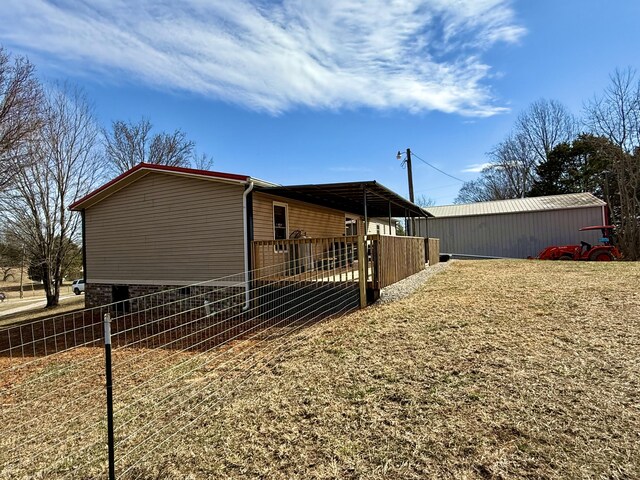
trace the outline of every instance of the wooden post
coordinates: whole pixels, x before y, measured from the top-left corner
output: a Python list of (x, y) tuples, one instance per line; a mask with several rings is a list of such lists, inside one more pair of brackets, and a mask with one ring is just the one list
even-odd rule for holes
[(366, 307), (367, 303), (366, 293), (368, 268), (366, 258), (367, 258), (365, 236), (360, 234), (358, 237), (358, 259), (359, 281), (360, 303), (360, 308), (362, 309)]
[(430, 260), (429, 247), (429, 238), (425, 238), (424, 240), (425, 254), (425, 263), (429, 263), (431, 267), (431, 265), (429, 261)]

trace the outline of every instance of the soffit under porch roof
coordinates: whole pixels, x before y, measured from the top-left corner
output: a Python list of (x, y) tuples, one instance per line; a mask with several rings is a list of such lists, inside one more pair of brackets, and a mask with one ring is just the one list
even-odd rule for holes
[(256, 187), (256, 191), (273, 194), (282, 197), (314, 204), (364, 216), (365, 212), (365, 197), (366, 199), (366, 213), (369, 218), (376, 217), (404, 217), (428, 217), (433, 216), (421, 208), (376, 181), (323, 184), (313, 184), (286, 186)]

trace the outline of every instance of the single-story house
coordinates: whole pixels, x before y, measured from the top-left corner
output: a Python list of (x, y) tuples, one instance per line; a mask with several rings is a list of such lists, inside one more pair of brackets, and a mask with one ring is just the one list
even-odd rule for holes
[(368, 223), (367, 235), (372, 235), (376, 234), (387, 235), (397, 235), (397, 226), (398, 220), (391, 218), (392, 219), (384, 218), (371, 218)]
[(170, 288), (235, 275), (252, 270), (251, 241), (286, 239), (295, 234), (315, 238), (361, 234), (367, 230), (370, 218), (386, 219), (387, 227), (393, 223), (392, 217), (425, 216), (425, 212), (417, 206), (375, 181), (314, 185), (281, 186), (244, 175), (142, 163), (129, 170), (71, 205), (70, 209), (81, 213), (83, 224), (83, 243), (87, 306), (93, 306), (122, 300)]
[(597, 243), (600, 236), (598, 231), (578, 231), (581, 227), (607, 224), (608, 214), (606, 203), (589, 193), (568, 194), (442, 206), (424, 207), (431, 217), (416, 220), (419, 236), (440, 238), (440, 249), (442, 253), (486, 257), (525, 258), (529, 256), (535, 256), (547, 246), (556, 245), (579, 244), (580, 240), (593, 244)]

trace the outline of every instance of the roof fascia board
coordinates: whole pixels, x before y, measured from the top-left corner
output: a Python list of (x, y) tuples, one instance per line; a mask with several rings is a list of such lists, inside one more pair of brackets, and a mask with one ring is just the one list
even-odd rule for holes
[[(377, 182), (373, 181), (371, 183), (382, 189), (384, 191), (393, 196), (401, 198), (406, 202), (412, 205), (414, 209), (417, 209), (417, 213), (421, 213), (420, 217), (416, 217), (414, 218), (427, 217), (432, 216), (428, 211), (416, 204), (410, 201), (405, 199), (398, 194), (392, 190)], [(404, 206), (399, 204), (395, 201), (382, 196), (373, 190), (369, 192), (378, 197), (395, 205), (400, 208), (405, 208)]]
[(248, 180), (243, 180), (212, 175), (207, 175), (194, 172), (167, 169), (154, 167), (142, 164), (137, 167), (124, 173), (107, 183), (103, 185), (86, 196), (70, 205), (69, 210), (78, 211), (92, 206), (104, 200), (129, 185), (135, 182), (151, 173), (156, 173), (173, 175), (231, 184), (247, 184)]
[(121, 178), (117, 178), (99, 188), (98, 189), (70, 205), (68, 210), (77, 211), (83, 210), (92, 206), (107, 198), (140, 179), (148, 175), (150, 172), (141, 169)]

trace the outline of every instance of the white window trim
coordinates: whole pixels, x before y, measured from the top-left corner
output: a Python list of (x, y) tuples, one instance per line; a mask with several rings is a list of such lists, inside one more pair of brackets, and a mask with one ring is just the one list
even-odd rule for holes
[[(285, 207), (285, 239), (288, 239), (290, 234), (289, 229), (290, 226), (289, 221), (289, 207), (287, 203), (276, 201), (272, 201), (272, 236), (275, 241), (275, 216), (274, 207), (276, 206)], [(287, 249), (278, 250), (274, 244), (274, 253), (286, 253)]]
[(345, 227), (344, 234), (347, 235), (347, 230), (346, 225), (347, 219), (349, 219), (355, 222), (356, 230), (356, 235), (358, 234), (359, 228), (359, 216), (353, 214), (345, 213)]

